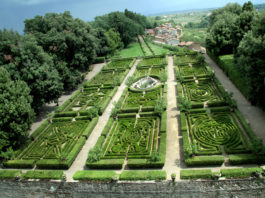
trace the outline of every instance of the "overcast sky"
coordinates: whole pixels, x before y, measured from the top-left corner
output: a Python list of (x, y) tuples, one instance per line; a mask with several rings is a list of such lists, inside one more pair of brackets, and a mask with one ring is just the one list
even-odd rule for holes
[[(61, 13), (67, 10), (71, 12), (72, 16), (80, 18), (86, 21), (93, 20), (95, 16), (99, 16), (113, 11), (124, 11), (125, 8), (132, 11), (143, 14), (143, 15), (147, 15), (172, 11), (177, 11), (195, 9), (210, 8), (221, 7), (225, 5), (229, 2), (236, 2), (242, 5), (242, 4), (248, 0), (0, 0), (0, 29), (6, 28), (9, 29), (13, 28), (21, 33), (23, 32), (24, 24), (24, 19), (32, 18), (37, 15), (43, 15), (48, 12), (52, 12)], [(255, 4), (265, 3), (265, 0), (253, 0), (252, 3)]]

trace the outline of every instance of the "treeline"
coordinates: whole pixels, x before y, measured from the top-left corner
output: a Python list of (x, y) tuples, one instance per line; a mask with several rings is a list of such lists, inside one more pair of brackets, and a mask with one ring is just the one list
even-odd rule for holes
[(257, 105), (265, 109), (265, 104), (264, 100), (265, 96), (265, 61), (264, 57), (265, 45), (265, 12), (256, 12), (251, 2), (247, 2), (242, 7), (238, 4), (228, 4), (224, 7), (213, 11), (210, 18), (206, 42), (207, 52), (216, 57), (227, 54), (234, 54), (234, 72), (238, 72), (238, 79), (233, 79), (236, 81), (240, 81), (244, 82), (246, 91), (244, 91), (246, 96), (252, 104)]
[(125, 12), (114, 12), (101, 16), (95, 18), (95, 21), (87, 23), (77, 18), (73, 18), (68, 11), (61, 14), (52, 13), (48, 13), (44, 16), (37, 16), (31, 19), (25, 20), (24, 36), (13, 30), (0, 29), (0, 137), (0, 151), (5, 150), (9, 147), (17, 146), (22, 143), (28, 135), (29, 130), (34, 118), (34, 114), (38, 113), (43, 104), (53, 102), (57, 102), (63, 91), (68, 90), (73, 90), (84, 78), (84, 73), (88, 71), (89, 67), (97, 57), (113, 55), (115, 51), (127, 46), (139, 34), (143, 34), (145, 28), (152, 26), (145, 16), (129, 11), (126, 8)]

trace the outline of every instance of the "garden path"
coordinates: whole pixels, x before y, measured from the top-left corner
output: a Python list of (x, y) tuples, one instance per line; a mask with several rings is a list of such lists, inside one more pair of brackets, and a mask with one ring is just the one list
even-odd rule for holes
[[(56, 109), (57, 105), (57, 104), (53, 102), (49, 104), (48, 103), (43, 106), (39, 114), (36, 118), (34, 123), (32, 124), (31, 129), (29, 133), (30, 135), (44, 122), (47, 118), (47, 114), (51, 113)], [(106, 63), (102, 63), (98, 64), (90, 65), (93, 67), (92, 71), (87, 74), (85, 78), (85, 81), (89, 80), (95, 76), (102, 68), (105, 64)], [(71, 92), (64, 93), (58, 100), (59, 105), (61, 105), (73, 95), (77, 89)]]
[(173, 61), (173, 56), (169, 56), (168, 61), (168, 74), (167, 87), (168, 85), (167, 91), (168, 95), (167, 96), (167, 100), (168, 104), (167, 109), (167, 133), (166, 154), (166, 158), (165, 165), (163, 168), (167, 173), (167, 179), (170, 179), (172, 173), (176, 173), (176, 181), (180, 180), (179, 173), (181, 160), (180, 159), (180, 139), (181, 139), (178, 128), (178, 121), (177, 117), (178, 117), (180, 113), (177, 109), (176, 91), (176, 87), (177, 83), (176, 82)]
[(113, 102), (118, 101), (122, 94), (122, 93), (126, 86), (125, 81), (126, 83), (127, 78), (133, 74), (136, 68), (136, 66), (139, 62), (140, 61), (138, 58), (122, 83), (119, 87), (116, 93), (110, 102), (103, 114), (100, 116), (97, 124), (90, 135), (82, 149), (79, 153), (72, 165), (69, 169), (65, 171), (65, 176), (66, 174), (67, 181), (74, 181), (73, 178), (74, 173), (79, 170), (83, 170), (86, 168), (85, 165), (87, 159), (88, 153), (91, 148), (93, 148), (97, 141), (110, 116), (112, 108), (114, 107)]
[(257, 136), (263, 139), (263, 143), (265, 144), (265, 112), (264, 112), (259, 108), (250, 104), (250, 102), (246, 99), (232, 82), (211, 58), (206, 54), (205, 53), (205, 58), (206, 63), (215, 71), (216, 78), (217, 77), (223, 86), (224, 88), (228, 90), (228, 92), (233, 92), (233, 98), (237, 101), (238, 107), (238, 108), (245, 118), (247, 122), (249, 122), (250, 126)]

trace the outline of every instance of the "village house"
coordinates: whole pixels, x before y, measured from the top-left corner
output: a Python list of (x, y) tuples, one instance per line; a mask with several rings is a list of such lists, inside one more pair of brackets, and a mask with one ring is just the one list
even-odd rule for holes
[(170, 23), (165, 23), (160, 26), (155, 28), (154, 31), (149, 30), (151, 29), (146, 29), (145, 31), (147, 35), (151, 35), (150, 36), (154, 34), (154, 37), (153, 42), (159, 43), (161, 44), (165, 44), (177, 46), (179, 43), (179, 37), (180, 37), (182, 33), (182, 29), (178, 26), (175, 27), (177, 28), (172, 27), (172, 24)]

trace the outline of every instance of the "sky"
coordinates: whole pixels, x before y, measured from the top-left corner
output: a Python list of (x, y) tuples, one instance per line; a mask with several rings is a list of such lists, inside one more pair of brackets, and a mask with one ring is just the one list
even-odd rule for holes
[[(176, 11), (210, 8), (215, 8), (224, 6), (229, 2), (233, 3), (237, 2), (241, 5), (248, 0), (0, 0), (0, 29), (6, 28), (7, 29), (13, 29), (23, 33), (24, 25), (24, 20), (32, 18), (37, 15), (44, 15), (51, 12), (60, 13), (66, 11), (70, 11), (73, 17), (81, 19), (85, 21), (92, 21), (95, 16), (99, 16), (114, 11), (124, 11), (125, 9), (146, 15)], [(253, 4), (265, 3), (265, 0), (252, 0)]]

